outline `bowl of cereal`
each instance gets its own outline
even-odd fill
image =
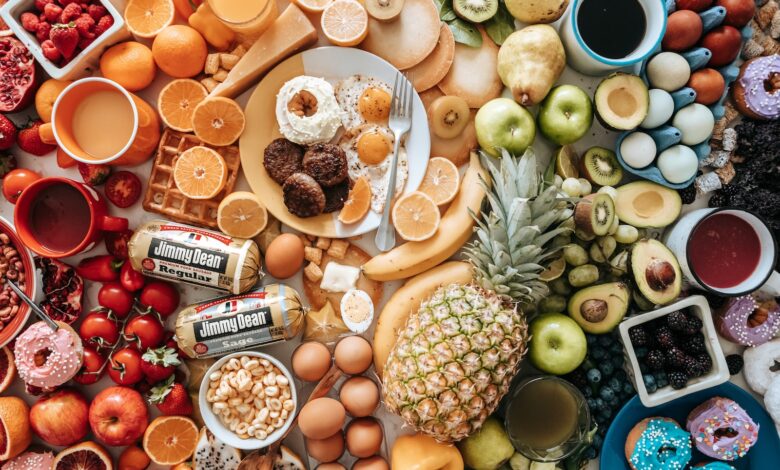
[[[297,408],[297,394],[292,375],[280,361],[267,354],[254,351],[245,351],[225,356],[215,362],[207,371],[200,386],[199,405],[205,425],[213,432],[218,439],[233,447],[244,450],[252,450],[266,447],[283,438],[293,422]]]
[[[23,245],[11,223],[0,216],[0,347],[4,346],[14,339],[24,327],[30,315],[30,309],[6,284],[6,279],[11,279],[31,298],[35,298],[37,279],[32,253]]]

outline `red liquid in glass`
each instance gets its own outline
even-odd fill
[[[41,191],[31,205],[30,216],[30,225],[32,233],[36,240],[47,249],[58,252],[67,252],[78,246],[87,235],[91,221],[90,209],[83,195],[78,190],[67,184],[55,184]]]
[[[746,280],[751,276],[758,265],[760,256],[760,243],[758,235],[751,225],[741,218],[730,214],[716,214],[703,220],[694,231],[688,245],[688,254],[692,271],[697,275],[701,282],[712,288],[730,288],[738,285]]]

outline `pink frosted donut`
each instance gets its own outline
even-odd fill
[[[696,448],[706,456],[720,460],[731,461],[743,457],[756,442],[758,438],[759,427],[741,406],[731,399],[720,397],[713,397],[692,410],[688,416],[686,428],[690,433]]]
[[[735,343],[747,346],[758,346],[771,340],[780,330],[780,306],[773,300],[764,301],[759,303],[751,294],[730,299],[719,309],[714,318],[717,329],[724,338]]]
[[[75,376],[82,366],[83,356],[83,346],[79,337],[71,327],[61,322],[57,322],[60,328],[54,332],[45,322],[38,322],[31,325],[21,334],[17,337],[14,349],[15,362],[19,375],[26,384],[45,389],[52,389],[63,384]]]
[[[54,455],[50,452],[34,453],[36,452],[24,452],[13,459],[7,462],[2,466],[2,470],[52,470],[55,459]]]
[[[735,104],[738,110],[743,114],[754,119],[763,120],[770,120],[780,118],[780,55],[772,53],[772,55],[751,59],[742,64],[740,74],[733,86],[733,95]]]

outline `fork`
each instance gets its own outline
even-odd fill
[[[410,130],[412,122],[413,98],[413,88],[407,77],[398,71],[394,82],[389,121],[389,126],[394,135],[394,148],[386,200],[380,224],[375,237],[375,244],[380,251],[387,252],[395,246],[395,229],[390,224],[391,205],[395,196],[398,160],[398,156],[402,139]]]

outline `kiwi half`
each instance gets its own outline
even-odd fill
[[[431,129],[436,136],[443,139],[452,139],[458,136],[462,133],[469,121],[470,111],[468,104],[463,98],[456,96],[442,96],[433,101],[428,110],[429,121]]]
[[[623,171],[614,152],[608,149],[601,147],[591,147],[580,160],[580,170],[582,175],[594,184],[601,186],[617,186],[623,178]]]
[[[456,14],[466,20],[475,23],[481,23],[495,16],[498,10],[498,0],[453,0],[453,8]]]
[[[389,22],[395,20],[400,14],[404,5],[404,0],[365,0],[365,7],[369,15],[375,19],[385,22]]]
[[[579,201],[575,208],[574,216],[575,226],[580,230],[589,235],[602,236],[607,234],[613,222],[615,215],[615,209],[613,200],[608,194],[602,193],[598,193],[587,196]]]

